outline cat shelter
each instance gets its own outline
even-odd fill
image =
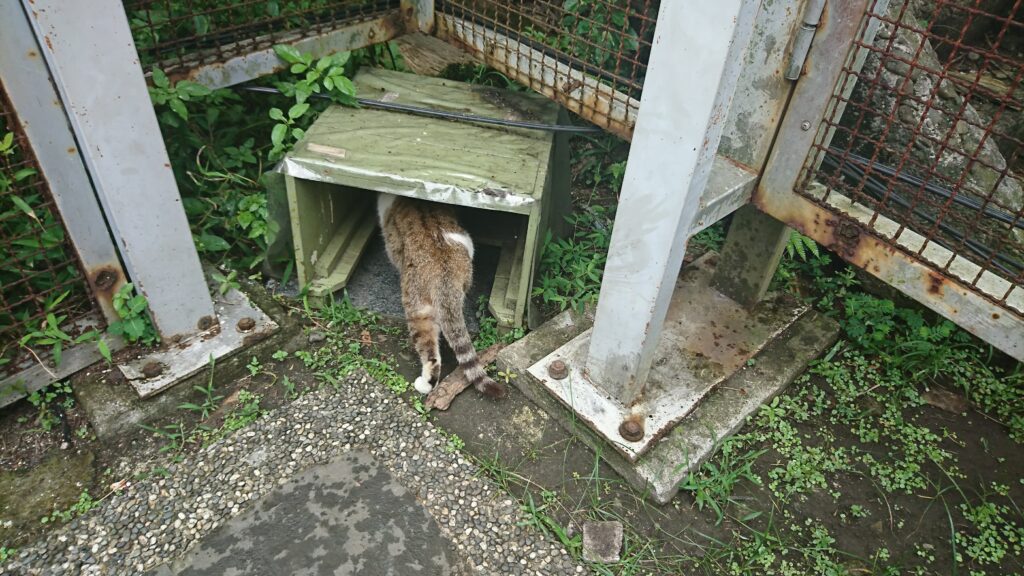
[[[333,107],[324,113],[283,161],[298,280],[312,298],[322,300],[344,289],[377,228],[376,193],[396,194],[476,209],[461,219],[471,228],[474,243],[495,246],[500,253],[487,307],[502,327],[522,327],[527,315],[532,281],[545,231],[564,218],[568,201],[566,143],[551,132],[488,126],[364,108]],[[536,94],[512,94],[498,89],[380,69],[361,70],[354,80],[359,94],[391,103],[488,117],[538,121],[556,125],[561,115],[557,105]]]
[[[599,299],[593,318],[563,315],[536,330],[551,346],[528,336],[505,359],[531,376],[516,380],[526,394],[556,414],[570,410],[582,434],[618,470],[661,502],[671,497],[682,477],[828,344],[833,333],[826,322],[797,302],[766,292],[793,227],[1015,358],[1024,358],[1024,273],[1020,248],[1024,205],[1019,172],[1020,138],[976,110],[1017,108],[1021,66],[968,28],[952,32],[911,14],[926,4],[936,14],[965,11],[1005,32],[1020,30],[1019,5],[1008,14],[949,0],[762,1],[548,0],[339,0],[311,3],[99,1],[85,8],[73,3],[29,0],[4,5],[25,28],[24,44],[0,51],[4,85],[19,115],[53,116],[16,88],[28,69],[52,80],[75,133],[53,132],[82,146],[46,146],[46,134],[27,133],[46,174],[58,174],[59,152],[75,158],[75,176],[102,199],[99,213],[119,232],[102,253],[122,255],[125,276],[145,287],[163,332],[190,334],[216,316],[180,208],[143,80],[151,67],[213,87],[232,86],[283,67],[271,48],[281,42],[317,56],[423,33],[440,38],[537,94],[524,98],[542,124],[564,124],[561,110],[632,143]],[[294,218],[300,220],[300,271],[323,296],[343,283],[371,229],[372,203],[352,190],[421,194],[509,216],[508,233],[496,237],[507,271],[490,296],[491,307],[511,326],[527,315],[529,286],[540,238],[562,209],[558,138],[550,131],[506,131],[523,155],[494,161],[496,187],[416,172],[416,159],[380,170],[390,130],[407,132],[413,155],[464,156],[454,142],[484,127],[450,127],[467,134],[430,139],[433,124],[401,115],[375,128],[373,116],[333,110],[288,161]],[[387,73],[372,72],[355,79],[369,96],[449,109],[458,98],[436,97],[446,86],[396,90]],[[686,243],[694,234],[729,215],[733,219],[723,252],[683,266]],[[117,101],[86,101],[93,63],[102,61],[107,72],[129,80]],[[509,110],[480,94],[456,107],[502,118]],[[94,295],[107,285],[85,250],[78,250]],[[161,230],[163,253],[145,251],[155,228]],[[983,70],[1003,68],[1002,85],[983,81]],[[125,170],[116,158],[134,156],[146,170]],[[381,134],[371,143],[331,134]],[[415,128],[429,133],[417,143]]]

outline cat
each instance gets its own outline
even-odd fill
[[[468,382],[485,395],[494,398],[503,398],[507,393],[505,386],[491,379],[485,372],[470,338],[463,314],[464,301],[472,280],[472,263],[474,248],[471,238],[458,223],[453,206],[381,193],[378,197],[378,214],[388,257],[400,274],[402,301],[413,345],[422,363],[422,374],[414,381],[414,389],[423,394],[429,393],[437,383],[441,368],[439,345],[439,332],[443,334],[453,351]]]

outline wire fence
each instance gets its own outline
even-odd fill
[[[637,110],[649,59],[659,5],[658,0],[523,0],[516,2],[497,0],[439,0],[436,4],[439,34],[454,41],[515,80],[562,103],[570,110],[602,127],[624,136],[631,133]]]
[[[0,261],[4,262],[0,270],[0,375],[18,370],[24,350],[18,343],[21,338],[54,322],[59,326],[78,320],[94,311],[94,304],[48,187],[15,114],[2,83],[0,83]]]
[[[200,66],[221,63],[231,58],[270,48],[275,44],[318,36],[343,27],[399,11],[400,0],[125,0],[124,5],[143,68],[158,66],[167,74],[184,73]]]
[[[1024,155],[1021,148],[1024,137],[1024,13],[1020,1],[1006,2],[1005,10],[988,12],[971,3],[954,0],[893,0],[886,9],[881,1],[872,4],[863,29],[868,31],[873,18],[878,34],[860,36],[851,49],[865,59],[850,58],[806,163],[796,191],[831,209],[844,206],[892,246],[913,256],[941,275],[955,277],[1000,306],[1024,312]]]

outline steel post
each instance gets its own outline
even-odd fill
[[[119,1],[62,2],[55,0],[22,0],[25,9],[66,110],[87,169],[129,275],[149,303],[151,316],[161,336],[167,339],[192,333],[214,321],[214,310],[143,75],[123,7]]]
[[[589,378],[624,405],[631,406],[641,397],[679,271],[688,237],[714,160],[760,2],[753,0],[726,0],[715,4],[667,2],[661,4],[646,78],[599,299],[587,363]]]

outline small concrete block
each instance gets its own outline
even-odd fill
[[[620,558],[620,554],[623,538],[623,525],[617,521],[589,521],[583,524],[583,557],[585,561],[606,563],[617,562]]]

